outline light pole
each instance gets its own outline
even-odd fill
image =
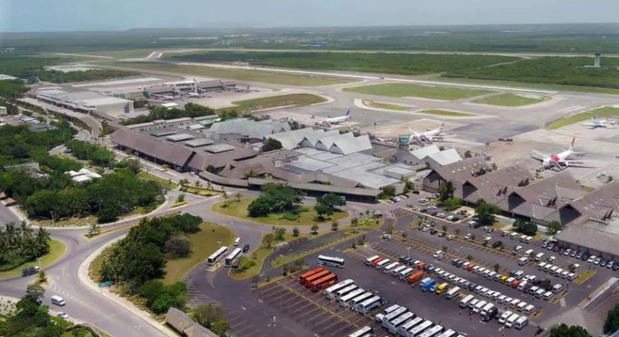
[[[411,258],[410,257],[409,253],[411,248],[410,246],[409,246],[406,248],[407,252],[407,257]]]

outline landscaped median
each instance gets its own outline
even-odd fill
[[[49,243],[49,252],[41,257],[37,260],[24,263],[13,267],[13,268],[2,271],[0,271],[0,279],[5,278],[20,276],[23,269],[28,267],[39,266],[43,269],[48,266],[52,264],[61,258],[65,254],[66,250],[66,245],[61,241],[52,239],[48,241]]]
[[[540,103],[549,99],[551,97],[543,95],[527,94],[523,94],[501,93],[503,94],[494,95],[481,98],[471,101],[475,103],[500,106],[515,107],[528,105]]]
[[[619,107],[605,107],[585,112],[562,118],[553,122],[548,126],[550,130],[556,129],[579,122],[582,122],[594,118],[619,117]]]
[[[268,225],[285,226],[310,226],[333,221],[337,221],[348,217],[348,213],[344,211],[338,211],[321,221],[317,221],[318,215],[314,206],[301,206],[294,210],[283,213],[271,213],[266,216],[256,217],[250,217],[248,213],[248,208],[253,199],[245,198],[227,200],[217,203],[212,206],[211,210],[221,214],[245,220]]]
[[[388,83],[386,84],[381,84],[344,88],[343,91],[369,95],[374,95],[400,98],[405,97],[412,97],[442,100],[455,100],[483,95],[492,93],[492,91],[477,89],[465,89],[446,86],[431,86],[402,83]]]

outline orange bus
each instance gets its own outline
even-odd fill
[[[337,275],[333,273],[329,273],[329,274],[325,276],[315,280],[309,284],[310,289],[314,292],[317,292],[318,290],[323,289],[328,287],[336,282],[337,282]]]
[[[322,271],[326,269],[322,267],[318,267],[318,268],[313,269],[304,273],[299,276],[299,283],[304,285],[306,283],[305,280],[310,276],[314,274]]]
[[[414,284],[421,280],[424,275],[424,272],[420,270],[412,274],[408,277],[408,283],[410,284]]]
[[[320,271],[309,276],[305,279],[305,286],[308,287],[310,286],[310,283],[323,277],[329,274],[330,272],[329,270],[325,269],[321,271]]]

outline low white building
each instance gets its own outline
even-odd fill
[[[133,112],[133,101],[121,98],[103,95],[99,93],[90,91],[67,92],[59,87],[52,87],[39,89],[37,93],[36,98],[42,101],[83,113],[96,113],[119,117],[124,114]]]
[[[75,171],[71,170],[66,172],[65,173],[71,176],[72,180],[77,183],[82,183],[91,181],[97,179],[101,178],[102,176],[95,172],[89,170],[85,168],[79,169],[81,170]]]

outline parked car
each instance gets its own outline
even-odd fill
[[[247,243],[245,246],[244,244],[243,251],[242,249],[243,253],[247,253],[249,251],[250,247],[249,243],[248,245]]]

